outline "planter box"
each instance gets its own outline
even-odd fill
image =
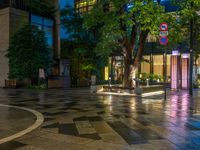
[[[5,88],[17,88],[17,80],[5,80]]]

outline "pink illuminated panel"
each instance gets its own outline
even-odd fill
[[[171,59],[171,88],[173,89],[177,89],[178,87],[178,56],[173,56],[172,54]]]
[[[184,89],[188,89],[188,85],[189,73],[188,75],[189,69],[188,71],[189,66],[188,68],[189,62],[189,58],[182,57],[182,88]]]

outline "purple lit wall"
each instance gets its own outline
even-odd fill
[[[177,56],[171,56],[171,89],[177,89]]]
[[[181,71],[182,69],[182,89],[188,89],[189,77],[189,56],[185,54],[183,54],[182,56],[181,63],[182,61],[182,65],[180,66],[182,66]]]
[[[171,60],[171,89],[177,90],[176,89],[180,88],[180,83],[179,83],[181,75],[180,77],[180,75],[181,71],[180,73],[180,56],[178,54],[174,54],[174,56],[172,53]]]

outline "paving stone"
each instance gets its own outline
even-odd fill
[[[0,149],[35,150],[64,150],[132,150],[195,150],[200,148],[200,134],[199,130],[200,114],[200,91],[196,91],[192,100],[187,92],[183,91],[178,92],[168,91],[167,100],[163,101],[163,95],[147,97],[143,98],[135,97],[103,95],[90,94],[88,89],[79,89],[59,90],[55,89],[42,91],[36,91],[16,89],[0,89],[0,103],[23,106],[40,111],[45,115],[45,121],[40,128],[10,142],[0,145]],[[24,125],[32,124],[35,120],[30,118],[26,113],[14,112],[8,109],[0,108],[0,137],[3,135],[8,136],[21,130],[20,122]]]

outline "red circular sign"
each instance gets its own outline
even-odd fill
[[[168,24],[164,22],[160,24],[160,30],[163,31],[168,31]]]
[[[160,45],[167,45],[168,43],[168,37],[166,36],[164,37],[160,37]]]

